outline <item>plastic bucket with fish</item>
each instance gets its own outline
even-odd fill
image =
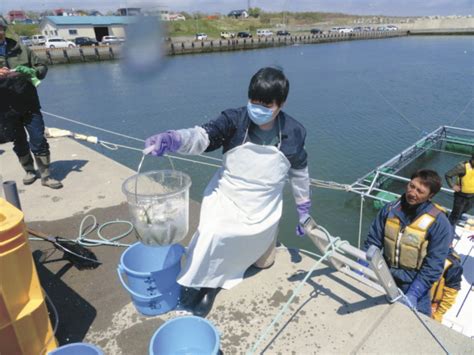
[[[142,243],[152,246],[160,245],[160,246],[173,244],[182,240],[186,235],[188,231],[189,217],[189,189],[191,185],[191,180],[188,175],[179,171],[171,170],[159,170],[134,175],[125,180],[122,186],[122,190],[126,196],[129,207],[130,215],[139,239]]]

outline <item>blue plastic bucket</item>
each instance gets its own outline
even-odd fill
[[[174,309],[177,305],[181,290],[180,286],[176,281],[178,275],[181,269],[181,258],[184,252],[184,248],[179,244],[157,247],[150,247],[138,242],[127,248],[122,255],[117,270],[120,281],[125,289],[130,293],[133,303],[138,311],[144,315],[151,316],[162,314]],[[124,273],[127,278],[127,283],[123,277]]]
[[[186,316],[173,319],[166,322],[155,332],[150,342],[149,351],[149,355],[202,354],[217,355],[219,351],[220,341],[218,332],[214,325],[209,321],[203,318],[194,316]]]
[[[50,355],[104,355],[103,351],[97,347],[91,344],[85,343],[72,343],[67,345],[62,346],[48,353]]]

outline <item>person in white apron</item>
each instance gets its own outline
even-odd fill
[[[304,146],[306,133],[303,126],[281,110],[289,92],[289,83],[282,71],[274,68],[263,68],[252,77],[249,88],[249,101],[246,107],[226,110],[215,120],[198,127],[161,133],[146,139],[145,148],[153,147],[151,155],[160,156],[168,152],[177,152],[183,154],[200,154],[223,147],[223,164],[210,181],[204,192],[199,225],[187,250],[186,263],[177,281],[183,286],[201,289],[195,300],[194,314],[204,316],[210,311],[219,288],[230,289],[242,281],[245,271],[253,264],[259,267],[268,267],[273,264],[276,239],[282,211],[282,198],[285,181],[289,176],[300,221],[304,221],[309,215],[311,205],[307,156]],[[298,222],[297,234],[303,236],[304,232]]]

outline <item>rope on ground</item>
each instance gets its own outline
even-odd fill
[[[405,303],[410,306],[410,308],[420,322],[430,334],[438,344],[445,352],[445,353],[449,355],[450,353],[441,341],[432,331],[420,316],[418,312],[411,302],[401,290],[399,289],[400,293],[400,297],[398,298],[403,298]]]
[[[130,246],[130,244],[123,243],[117,242],[127,236],[132,232],[134,228],[132,223],[128,221],[120,220],[110,221],[103,224],[99,225],[95,216],[93,215],[86,215],[81,221],[79,229],[78,236],[74,241],[78,244],[87,247],[93,247],[105,245],[111,246],[126,247]],[[129,227],[127,231],[116,236],[111,238],[107,238],[102,235],[102,231],[107,227],[114,224],[123,224]],[[85,238],[97,228],[97,233],[98,239]],[[91,223],[88,227],[84,228],[86,221],[92,219]]]
[[[251,349],[245,354],[250,355],[254,354],[261,343],[267,337],[269,333],[273,328],[275,324],[279,321],[286,312],[294,299],[300,292],[307,280],[312,274],[315,269],[326,259],[332,255],[335,251],[339,251],[341,246],[349,243],[346,241],[341,241],[340,237],[335,237],[328,245],[325,250],[324,254],[313,266],[307,273],[305,277],[293,291],[292,295],[276,316],[274,318],[270,325],[263,331],[258,339]],[[323,227],[319,227],[327,236],[330,241],[329,233]]]
[[[133,140],[144,143],[145,140],[113,131],[109,130],[96,126],[88,124],[69,118],[42,110],[41,111],[43,114],[70,122],[104,132],[114,135]],[[100,142],[106,144],[102,145],[108,149],[117,150],[106,146],[107,145],[118,147],[126,148],[142,152],[142,149],[132,147],[124,146],[118,144],[102,141]],[[202,157],[210,160],[221,161],[221,159],[209,156],[203,156]]]
[[[87,127],[113,135],[141,142],[145,142],[145,140],[106,129],[96,126],[88,124],[69,118],[49,112],[42,110],[41,112],[46,115]],[[331,181],[327,181],[311,179],[311,186],[328,189],[346,191],[351,191],[351,186]],[[96,143],[107,149],[115,151],[119,148],[128,149],[142,153],[144,150],[134,147],[101,140]],[[206,162],[194,159],[186,158],[180,156],[165,154],[164,156],[171,160],[172,159],[203,165],[220,169],[221,165]],[[222,162],[222,159],[204,155],[199,155],[201,158],[215,161]]]

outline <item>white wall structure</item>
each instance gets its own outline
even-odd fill
[[[89,37],[94,38],[100,41],[104,35],[111,35],[119,37],[125,37],[125,27],[134,20],[133,17],[123,16],[46,16],[41,22],[39,27],[42,34],[48,37],[61,37],[67,40],[73,40],[77,37]]]

